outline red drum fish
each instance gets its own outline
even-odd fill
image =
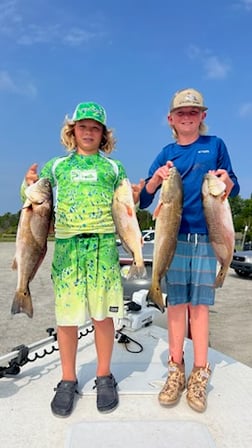
[[[45,256],[47,249],[47,239],[52,215],[53,199],[52,186],[47,178],[42,178],[27,188],[25,192],[27,198],[22,208],[16,238],[16,251],[12,267],[13,269],[17,269],[18,278],[16,291],[11,310],[11,314],[22,313],[26,313],[29,317],[33,317],[33,306],[29,286]]]
[[[156,220],[153,259],[152,276],[151,286],[147,295],[147,300],[149,304],[154,303],[157,308],[164,313],[164,302],[160,283],[163,276],[164,276],[170,265],[174,255],[177,243],[177,237],[181,220],[183,200],[183,190],[181,177],[175,166],[169,169],[169,176],[163,180],[158,204],[154,212],[153,217]]]
[[[220,264],[220,268],[216,277],[215,284],[214,283],[215,288],[222,287],[226,275],[233,256],[235,241],[235,234],[230,206],[225,193],[226,185],[215,175],[208,173],[204,177],[202,188],[203,204],[204,211],[209,233],[209,238],[213,248],[216,258]]]
[[[114,193],[112,208],[112,213],[116,229],[122,242],[122,245],[133,258],[133,262],[127,275],[127,279],[134,278],[144,277],[146,274],[142,251],[142,243],[143,245],[141,230],[140,230],[136,214],[131,185],[128,179],[124,178]]]

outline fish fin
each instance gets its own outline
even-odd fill
[[[141,278],[146,277],[146,269],[144,265],[144,264],[137,266],[134,260],[130,267],[127,276],[127,280],[135,278]]]
[[[228,197],[228,195],[226,189],[223,193],[223,194],[221,198],[223,203]]]
[[[217,275],[216,278],[214,286],[216,288],[221,288],[223,285],[225,278],[226,274],[226,270],[221,266]]]
[[[158,284],[152,284],[148,292],[146,299],[148,306],[153,306],[160,310],[163,314],[165,310],[165,307],[162,293],[159,282]]]
[[[131,217],[133,216],[134,212],[131,206],[127,205],[126,203],[125,206],[127,211],[127,215]]]
[[[45,257],[47,250],[47,246],[46,246],[42,249],[41,254],[36,265],[35,265],[33,270],[30,276],[29,281],[32,281],[35,275],[43,261]]]
[[[153,216],[153,220],[157,219],[158,216],[162,207],[163,203],[163,202],[160,201],[154,211]]]
[[[33,316],[33,310],[32,301],[29,288],[26,289],[28,290],[24,292],[16,291],[16,293],[12,304],[11,311],[12,314],[25,313],[28,317],[32,318]]]
[[[22,207],[22,209],[28,208],[32,208],[32,202],[27,198],[24,203]]]
[[[11,266],[13,270],[17,270],[17,266],[18,267],[16,258],[14,258],[12,264],[12,266]]]
[[[52,218],[49,225],[49,229],[48,234],[50,235],[54,235],[55,233],[55,222],[54,218]]]

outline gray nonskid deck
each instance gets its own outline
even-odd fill
[[[189,431],[183,433],[189,447],[195,447],[193,436],[198,433],[198,437],[206,437],[206,447],[229,448],[250,447],[252,442],[252,431],[250,413],[252,405],[252,369],[214,350],[209,349],[209,359],[212,369],[212,374],[209,386],[207,411],[200,415],[188,407],[184,393],[178,405],[172,408],[165,408],[160,406],[157,399],[158,392],[167,375],[167,331],[155,325],[129,334],[143,345],[143,351],[137,354],[129,353],[124,346],[116,341],[112,366],[113,372],[118,382],[119,388],[120,406],[112,413],[103,415],[96,410],[96,392],[93,388],[96,364],[95,350],[92,333],[80,340],[78,354],[78,371],[79,387],[81,394],[75,403],[73,414],[68,419],[58,419],[51,414],[50,407],[54,387],[60,378],[61,372],[58,351],[32,363],[25,364],[19,375],[13,378],[0,378],[1,406],[0,410],[1,426],[1,443],[11,448],[18,446],[33,448],[50,448],[54,446],[75,448],[81,432],[84,441],[90,437],[85,430],[87,422],[91,421],[95,440],[104,443],[103,433],[99,431],[100,425],[106,425],[106,429],[111,435],[111,440],[117,441],[120,434],[123,443],[122,429],[132,422],[132,441],[138,443],[138,433],[134,434],[137,421],[139,428],[149,428],[142,434],[143,447],[148,447],[147,442],[151,440],[148,436],[151,427],[155,433],[159,428],[159,446],[166,442],[168,427],[171,433],[181,426],[189,428],[192,421],[192,444],[190,445]],[[185,350],[186,373],[189,374],[192,364],[192,342],[186,339]],[[167,429],[163,430],[166,421]]]

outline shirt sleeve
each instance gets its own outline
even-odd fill
[[[54,187],[56,183],[54,175],[53,168],[55,162],[58,158],[57,156],[46,163],[41,170],[39,176],[39,178],[47,178],[50,182],[52,187]]]
[[[146,189],[146,186],[153,175],[158,168],[164,165],[168,159],[165,152],[165,147],[158,155],[151,165],[148,173],[148,177],[145,180],[145,185],[140,194],[140,197],[139,208],[142,209],[146,208],[153,202],[156,192],[160,189],[161,185],[158,187],[154,193],[148,193]]]
[[[24,178],[20,188],[20,196],[22,203],[24,203],[26,199],[26,196],[25,191],[28,186]]]
[[[218,141],[219,145],[218,146],[219,151],[218,152],[218,156],[217,169],[224,169],[228,172],[229,176],[230,177],[234,184],[234,185],[230,193],[230,197],[234,197],[238,195],[240,190],[240,186],[238,182],[238,180],[233,170],[229,154],[226,146],[223,140],[219,138]]]
[[[125,169],[121,162],[117,160],[114,160],[114,161],[117,165],[118,169],[118,173],[117,178],[115,185],[115,189],[119,186],[122,180],[128,177]]]

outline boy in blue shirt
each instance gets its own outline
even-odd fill
[[[239,193],[239,185],[232,168],[228,152],[223,140],[215,136],[205,135],[207,128],[204,122],[207,108],[204,103],[201,93],[194,89],[189,88],[177,92],[172,99],[168,116],[168,122],[172,130],[175,142],[165,146],[155,159],[150,167],[147,179],[142,189],[142,182],[133,187],[135,194],[135,200],[140,199],[140,208],[147,208],[152,202],[163,181],[169,174],[169,169],[174,165],[180,173],[182,179],[184,199],[182,217],[175,255],[166,276],[168,303],[167,313],[168,317],[169,357],[168,363],[169,373],[165,384],[159,395],[159,401],[161,405],[170,406],[176,404],[186,386],[185,371],[183,352],[184,338],[186,331],[186,316],[189,307],[190,325],[194,351],[194,365],[187,384],[187,401],[190,407],[199,412],[203,412],[207,406],[206,393],[208,380],[211,373],[210,366],[208,362],[209,312],[209,306],[214,304],[215,291],[213,287],[216,275],[216,258],[209,240],[207,226],[203,210],[201,191],[204,175],[209,171],[218,176],[226,185],[226,195],[235,196]],[[140,198],[138,193],[141,189]]]

